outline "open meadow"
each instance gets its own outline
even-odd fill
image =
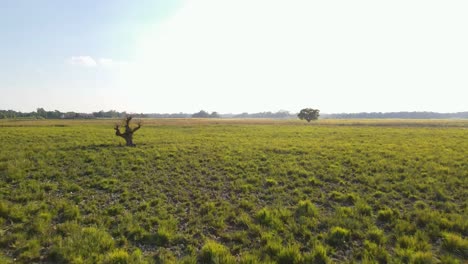
[[[135,147],[125,147],[122,138],[116,137],[113,127],[116,120],[0,120],[0,263],[155,263],[466,263],[468,259],[468,120],[324,120],[308,123],[298,121],[198,119],[147,119],[134,137]]]

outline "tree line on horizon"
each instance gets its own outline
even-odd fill
[[[0,119],[15,119],[19,118],[44,119],[84,119],[107,118],[123,118],[130,114],[126,112],[119,112],[114,110],[106,111],[102,111],[89,113],[69,112],[62,112],[58,110],[51,111],[47,111],[43,108],[37,108],[37,110],[32,112],[23,112],[11,110],[0,110]],[[147,116],[144,114],[131,113],[132,117],[143,118]]]
[[[106,111],[101,111],[89,113],[69,112],[63,112],[56,110],[52,111],[48,111],[43,108],[37,108],[37,110],[32,112],[23,112],[11,110],[0,110],[0,119],[86,119],[109,118],[123,118],[130,115],[136,118],[256,118],[279,119],[294,119],[298,118],[298,113],[292,113],[288,111],[282,110],[275,112],[266,111],[268,112],[249,113],[245,112],[238,114],[221,114],[215,111],[211,112],[203,110],[192,114],[188,113],[135,113],[119,112],[114,110]],[[468,111],[464,112],[449,113],[427,112],[372,112],[350,113],[324,114],[320,114],[320,118],[325,119],[386,119],[390,118],[401,119],[468,119]]]
[[[350,113],[326,114],[320,115],[326,119],[468,119],[468,111],[463,112],[447,113],[430,112],[422,111],[406,112],[408,111],[403,111],[399,112],[372,112]]]

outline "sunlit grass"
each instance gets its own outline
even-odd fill
[[[84,120],[0,121],[0,261],[7,263],[15,259],[22,263],[44,262],[123,263],[331,263],[335,262],[386,263],[462,263],[467,260],[468,209],[468,135],[466,121],[431,120],[427,121],[387,120],[322,120],[310,125],[293,120],[174,120],[144,120],[144,126],[134,137],[137,148],[128,148],[112,131],[114,120]]]

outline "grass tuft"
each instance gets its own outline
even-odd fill
[[[206,242],[204,246],[202,248],[200,253],[199,258],[200,263],[209,264],[226,264],[235,263],[235,259],[234,258],[226,247],[214,241],[211,241],[211,240]]]

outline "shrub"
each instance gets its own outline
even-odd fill
[[[435,212],[433,212],[427,209],[425,210],[417,210],[415,213],[415,220],[416,224],[420,227],[425,227],[439,217],[441,217]]]
[[[4,201],[0,200],[0,217],[4,218],[8,218],[10,212],[10,208],[8,204]]]
[[[138,204],[138,209],[139,211],[143,211],[143,212],[148,210],[150,208],[150,204],[147,202],[142,202],[142,204],[141,202],[139,206]]]
[[[385,243],[385,237],[384,232],[376,227],[374,227],[368,231],[367,236],[369,240],[377,244],[381,245]]]
[[[423,210],[428,208],[428,205],[423,201],[416,201],[413,206],[416,210]]]
[[[20,249],[21,253],[19,255],[19,259],[25,263],[30,262],[34,262],[34,260],[38,260],[40,256],[40,252],[41,248],[40,242],[36,239],[32,239],[34,240],[30,240]]]
[[[260,259],[255,255],[251,254],[245,254],[243,255],[242,255],[239,262],[242,264],[256,264],[261,263]]]
[[[79,233],[81,229],[81,228],[76,221],[70,221],[60,224],[59,223],[56,227],[57,234],[61,236],[69,236],[70,234]]]
[[[173,233],[169,230],[167,228],[161,227],[163,228],[160,227],[155,234],[146,234],[144,240],[148,243],[153,245],[162,246],[166,246],[170,242],[173,237]]]
[[[448,264],[461,264],[461,261],[458,259],[449,255],[445,255],[441,257],[441,263]]]
[[[328,243],[333,246],[341,246],[345,244],[350,238],[351,236],[351,232],[348,230],[344,228],[340,227],[333,227],[330,232],[328,238]]]
[[[372,213],[372,207],[367,204],[366,202],[362,201],[358,201],[355,205],[355,209],[357,212],[359,214],[363,216],[370,216]]]
[[[416,238],[415,237],[407,236],[402,236],[397,239],[397,244],[400,248],[405,249],[415,249],[418,242]]]
[[[257,221],[262,225],[272,227],[276,224],[277,220],[273,213],[269,209],[265,208],[264,208],[257,212],[256,217]]]
[[[1,253],[0,254],[0,263],[9,264],[14,263],[13,259],[10,258],[5,256]],[[257,261],[256,263],[258,263]]]
[[[137,249],[133,251],[130,257],[130,263],[141,264],[143,264],[148,263],[144,260],[143,255],[143,254],[140,249]]]
[[[52,218],[51,214],[47,212],[40,212],[37,218],[33,218],[30,224],[30,228],[29,232],[33,234],[39,234],[44,235],[48,229]]]
[[[125,264],[130,263],[130,257],[126,250],[121,249],[117,249],[109,253],[106,258],[104,262],[106,264]]]
[[[460,257],[464,258],[468,258],[468,240],[467,240],[456,234],[450,233],[443,233],[443,240],[442,245],[444,249]]]
[[[241,200],[240,205],[239,204],[240,208],[241,208],[245,210],[252,210],[255,206],[251,201],[245,200]]]
[[[330,194],[329,198],[335,201],[347,204],[352,205],[358,200],[358,198],[356,194],[352,193],[345,194],[337,191],[332,191]]]
[[[442,201],[444,202],[448,200],[449,200],[449,196],[442,190],[444,189],[438,188],[434,188],[433,192],[434,196],[434,199],[438,201]]]
[[[150,235],[147,230],[146,230],[141,226],[136,223],[132,222],[133,223],[129,223],[128,226],[125,226],[125,234],[128,239],[134,241],[146,240],[147,242],[153,240],[148,240],[149,237],[150,239]]]
[[[269,178],[268,177],[265,181],[265,185],[269,187],[275,186],[279,184],[278,183],[275,179]]]
[[[1,217],[5,219],[9,219],[15,222],[25,222],[26,220],[26,216],[24,211],[21,206],[18,206],[14,204],[8,203],[4,201],[0,201],[0,217]]]
[[[282,249],[282,245],[280,241],[276,240],[267,240],[266,243],[264,250],[266,254],[273,258],[276,258],[279,254]]]
[[[63,203],[58,214],[61,215],[61,220],[62,222],[74,220],[78,219],[80,216],[80,212],[78,206],[67,203]]]
[[[327,254],[326,248],[321,244],[320,243],[316,243],[311,253],[307,254],[305,254],[303,263],[325,264],[330,263],[330,260]]]
[[[299,201],[299,202],[296,209],[296,216],[299,217],[304,216],[309,217],[313,217],[318,215],[318,210],[316,206],[312,203],[309,201]]]
[[[430,252],[424,252],[418,251],[412,255],[411,262],[411,263],[416,264],[429,264],[433,263],[432,253]]]
[[[158,252],[155,257],[155,260],[156,264],[175,264],[176,262],[176,258],[172,253],[172,252],[167,249],[163,248],[159,248]]]
[[[397,263],[410,263],[410,262],[412,258],[413,253],[414,255],[414,251],[410,249],[406,249],[398,248],[395,250],[395,254],[398,258],[398,261],[394,262]]]
[[[179,263],[184,264],[197,264],[199,263],[197,257],[198,256],[193,255],[189,255],[187,256],[186,256],[181,259],[180,259]]]
[[[394,217],[394,211],[389,208],[381,210],[380,209],[377,213],[377,219],[384,222],[391,222]]]
[[[412,223],[408,221],[399,219],[399,220],[396,221],[396,224],[394,230],[398,235],[411,235],[415,233],[417,229],[415,225]]]
[[[390,258],[389,254],[385,249],[385,248],[367,240],[365,241],[364,242],[364,246],[365,250],[364,251],[363,262],[372,263],[378,262],[379,263],[388,263]]]
[[[106,213],[111,216],[116,216],[122,214],[122,212],[126,209],[123,206],[119,204],[116,204],[111,206],[106,209]]]
[[[311,185],[315,186],[319,186],[323,185],[320,180],[319,180],[313,176],[312,176],[308,178],[308,183]]]
[[[354,205],[357,200],[358,200],[358,196],[354,193],[350,193],[345,196],[346,198],[345,202],[346,201],[349,204]]]
[[[201,206],[200,211],[201,215],[205,216],[208,215],[213,215],[216,210],[216,204],[213,202],[208,202],[206,203],[205,203]]]
[[[88,260],[88,262],[98,262],[104,257],[102,256],[114,247],[114,241],[110,235],[106,232],[93,227],[89,227],[73,232],[63,240],[58,240],[51,250],[51,258],[59,262],[74,262],[79,259],[82,260]]]
[[[329,198],[331,199],[338,202],[342,202],[346,200],[346,198],[345,194],[342,193],[337,191],[332,191],[331,193],[330,191]]]
[[[283,248],[280,251],[278,255],[278,263],[281,264],[290,264],[299,263],[301,259],[301,254],[299,248],[296,246],[290,246]]]
[[[214,241],[209,240],[211,241],[206,242],[204,246],[202,248],[200,253],[199,258],[200,263],[209,264],[224,264],[235,263],[235,259],[234,258],[226,247]]]

